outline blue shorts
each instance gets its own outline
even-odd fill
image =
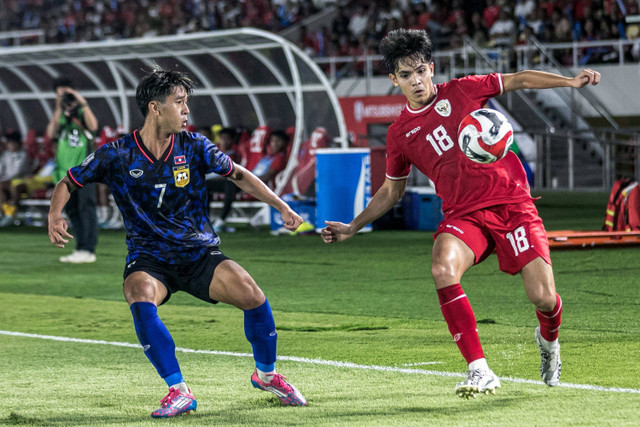
[[[167,302],[173,293],[180,291],[184,291],[201,300],[214,304],[219,303],[209,297],[209,289],[216,267],[222,262],[230,258],[227,257],[215,247],[212,247],[203,257],[193,262],[178,264],[170,264],[159,262],[156,258],[146,255],[139,255],[136,260],[126,264],[123,276],[124,280],[131,274],[137,271],[142,271],[150,275],[159,281],[166,287],[168,292],[166,298],[162,301],[161,305]]]

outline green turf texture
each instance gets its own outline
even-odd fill
[[[161,423],[191,425],[636,425],[640,406],[640,394],[596,388],[640,390],[640,370],[637,357],[640,352],[640,305],[638,247],[553,251],[552,256],[557,286],[565,305],[561,335],[563,365],[562,382],[591,388],[555,387],[504,380],[496,396],[480,396],[471,402],[457,398],[452,390],[461,377],[365,369],[369,366],[426,370],[462,375],[466,368],[442,318],[430,274],[431,233],[407,231],[379,231],[363,234],[337,245],[324,245],[318,236],[271,236],[265,231],[246,231],[223,235],[223,251],[246,268],[254,276],[270,300],[278,328],[280,356],[355,363],[361,367],[344,367],[293,360],[278,361],[278,368],[309,400],[308,408],[282,408],[273,395],[254,389],[248,380],[253,368],[252,358],[215,354],[177,353],[184,374],[198,401],[198,412],[172,420],[152,420],[149,415],[167,389],[140,349],[0,335],[0,384],[4,387],[0,407],[0,425],[151,425]],[[95,265],[63,265],[57,258],[69,252],[49,245],[45,229],[23,228],[0,229],[0,330],[113,342],[137,343],[128,308],[122,297],[121,277],[126,249],[123,232],[101,232]],[[495,255],[466,273],[463,285],[476,313],[478,328],[490,366],[502,378],[539,381],[539,354],[532,334],[537,322],[532,305],[526,299],[520,277],[499,273]],[[241,311],[227,305],[211,306],[179,293],[158,310],[180,348],[251,353],[243,332]],[[537,204],[548,229],[598,229],[602,226],[606,193],[547,193]]]

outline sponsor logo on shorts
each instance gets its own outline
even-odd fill
[[[134,261],[132,262],[127,265],[127,269],[129,269],[138,261]]]
[[[459,233],[461,234],[465,234],[464,233],[462,230],[455,226],[450,224],[447,224],[446,227],[449,228],[453,229]]]
[[[215,250],[213,251],[212,252],[211,250],[210,255],[219,255],[223,254],[219,251]]]

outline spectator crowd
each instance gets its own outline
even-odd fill
[[[435,49],[457,48],[461,45],[464,36],[468,36],[482,47],[510,47],[523,42],[531,35],[545,43],[620,39],[639,40],[640,24],[626,22],[625,17],[639,14],[637,0],[562,0],[556,1],[534,0],[357,0],[347,1],[313,0],[10,0],[4,0],[5,7],[0,9],[0,31],[39,29],[43,31],[45,43],[60,43],[166,35],[254,26],[272,32],[278,32],[300,23],[298,43],[305,51],[316,57],[376,54],[379,42],[389,31],[398,28],[426,29],[433,40]],[[312,24],[313,30],[307,28],[304,21],[327,6],[338,6],[334,16],[323,25]],[[585,62],[614,62],[617,54],[605,49],[595,49],[585,54]],[[638,60],[640,45],[625,52],[629,59]]]
[[[469,37],[482,47],[502,47],[507,49],[526,42],[528,36],[534,36],[543,43],[626,39],[635,41],[624,48],[625,61],[638,60],[640,56],[640,23],[628,22],[625,17],[639,15],[637,0],[403,0],[159,0],[6,0],[0,3],[0,31],[43,30],[46,44],[146,37],[247,27],[254,27],[277,33],[295,25],[298,46],[314,57],[377,55],[379,42],[392,30],[399,28],[425,29],[429,34],[436,50],[461,47],[465,37]],[[36,144],[34,135],[25,138],[6,130],[0,141],[0,226],[10,224],[21,199],[37,191],[46,191],[52,184],[49,163],[54,156],[49,144]],[[286,149],[290,136],[284,130],[274,132],[274,138],[280,137],[280,147],[269,147],[268,138],[261,140],[258,160],[263,159],[264,178],[273,187],[273,177],[285,167],[281,158],[275,163],[278,168],[264,166],[278,152]],[[593,63],[618,62],[619,51],[607,46],[582,49],[579,59],[582,65]],[[330,6],[336,8],[329,18],[314,22],[310,17]],[[234,135],[237,150],[243,147],[249,133],[244,132],[244,137]],[[236,193],[225,188],[226,198],[234,198]],[[573,59],[568,55],[559,59],[569,65]],[[104,195],[98,206],[103,207],[108,204]],[[0,39],[0,43],[11,44],[11,38]],[[38,38],[24,41],[38,43]]]
[[[316,8],[311,0],[283,1],[279,0],[71,0],[4,0],[5,8],[0,7],[0,31],[25,30],[43,30],[45,34],[45,43],[77,42],[177,34],[204,31],[211,31],[243,27],[254,27],[277,32],[316,12]]]

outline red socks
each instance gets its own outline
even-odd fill
[[[475,360],[485,357],[478,336],[475,316],[466,295],[462,289],[460,284],[456,284],[437,290],[441,310],[450,332],[453,338],[466,361],[470,363]]]
[[[538,318],[540,326],[540,335],[547,341],[552,342],[558,338],[558,331],[561,324],[562,302],[560,296],[556,293],[556,304],[553,310],[549,312],[541,312],[537,309],[536,314]]]

